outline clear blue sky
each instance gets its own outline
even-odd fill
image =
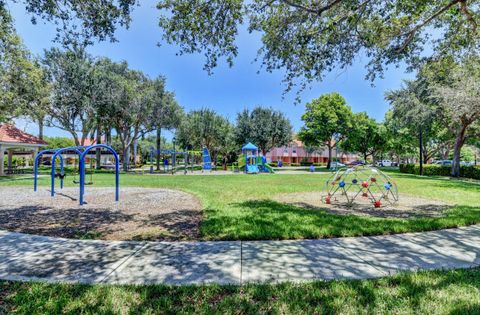
[[[176,56],[177,47],[162,43],[158,48],[157,43],[161,42],[161,31],[158,25],[159,12],[155,7],[155,1],[142,1],[142,6],[135,8],[132,23],[128,30],[122,29],[117,30],[117,43],[103,42],[89,48],[90,53],[95,56],[106,56],[117,61],[126,60],[132,68],[141,70],[152,77],[162,74],[166,77],[168,89],[175,92],[177,100],[187,110],[205,107],[213,108],[233,121],[237,112],[245,108],[252,108],[257,105],[271,106],[284,112],[290,119],[296,132],[302,125],[301,118],[306,103],[324,93],[336,91],[342,94],[354,111],[365,111],[371,116],[381,121],[389,107],[384,98],[384,91],[399,87],[402,80],[413,75],[404,72],[404,67],[390,69],[385,75],[385,79],[377,79],[373,88],[370,82],[363,80],[366,73],[364,66],[366,59],[359,58],[349,69],[336,71],[327,75],[323,82],[317,82],[301,94],[302,102],[298,105],[294,104],[294,93],[290,93],[282,101],[282,71],[271,74],[261,70],[258,75],[261,64],[253,62],[260,44],[260,35],[242,31],[238,40],[239,54],[232,69],[223,63],[210,77],[202,68],[204,60],[202,55],[192,55]],[[14,17],[17,30],[28,48],[35,54],[42,54],[43,50],[53,46],[54,27],[50,24],[41,21],[36,25],[31,25],[30,18],[21,5],[13,4],[10,8]],[[18,126],[36,134],[36,126],[18,120]],[[57,129],[47,128],[46,135],[66,135]]]

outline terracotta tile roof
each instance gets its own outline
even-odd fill
[[[96,139],[94,139],[86,138],[84,142],[84,146],[89,146],[95,144],[96,144]],[[81,142],[81,138],[79,138],[78,141]]]
[[[9,124],[0,124],[0,142],[15,143],[27,144],[40,145],[46,145],[46,142],[17,128],[13,125]]]

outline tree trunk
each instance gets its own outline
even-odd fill
[[[134,152],[135,152],[134,146],[135,140],[132,140],[130,144],[129,149],[130,153],[129,151],[130,162],[133,168],[137,167],[136,166],[135,156]]]
[[[451,176],[454,177],[459,177],[460,175],[460,160],[461,150],[465,141],[465,133],[467,128],[464,124],[458,132],[456,138],[454,148]]]
[[[128,167],[130,156],[130,146],[125,146],[123,150],[123,169],[126,173],[128,171]]]
[[[362,154],[364,155],[364,163],[366,164],[367,163],[367,159],[368,155],[367,153]]]
[[[43,140],[44,136],[44,122],[43,118],[40,118],[38,121],[38,138],[42,140]]]
[[[156,133],[156,170],[158,171],[160,170],[160,166],[161,146],[161,128],[157,128]]]
[[[327,169],[330,169],[331,165],[332,155],[332,148],[334,147],[330,146],[326,146],[328,147],[328,156]]]
[[[423,135],[421,127],[419,130],[419,167],[419,175],[423,176]]]
[[[69,131],[73,138],[75,143],[75,146],[79,146],[81,145],[78,135],[75,131],[71,130],[69,130]]]
[[[96,153],[96,168],[97,170],[101,169],[101,149],[99,148],[97,148]],[[102,140],[101,139],[102,134],[101,125],[99,124],[97,125],[96,138],[96,144],[101,144]]]
[[[111,128],[107,128],[106,135],[106,144],[110,146],[111,146]]]
[[[446,149],[443,154],[442,157],[444,160],[447,160],[449,156],[449,152],[451,152],[447,149]]]

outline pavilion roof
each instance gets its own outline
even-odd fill
[[[33,145],[38,145],[43,146],[48,144],[39,138],[25,132],[19,129],[13,125],[4,123],[5,124],[0,124],[0,143],[18,144]]]

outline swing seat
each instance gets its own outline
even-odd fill
[[[84,185],[93,185],[93,182],[91,181],[87,182],[85,182]],[[76,184],[80,184],[80,181],[76,180],[73,180],[73,183]]]
[[[60,179],[63,180],[65,178],[66,174],[58,173],[57,174],[56,172],[55,177]]]

